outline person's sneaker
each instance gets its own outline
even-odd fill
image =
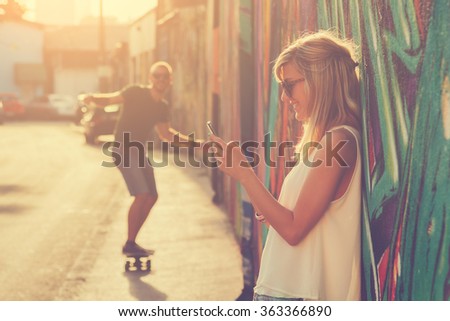
[[[152,250],[145,249],[140,246],[134,242],[130,241],[127,241],[123,247],[122,250],[123,254],[128,255],[139,255],[146,256],[151,255],[155,252]]]

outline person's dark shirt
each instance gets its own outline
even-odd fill
[[[130,141],[137,141],[145,143],[149,138],[151,132],[157,123],[169,121],[170,113],[168,102],[164,100],[156,102],[151,95],[149,87],[132,85],[124,88],[121,93],[124,101],[120,111],[120,113],[115,130],[115,140],[122,142],[124,133],[130,133]]]

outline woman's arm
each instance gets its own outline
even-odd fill
[[[239,180],[246,190],[253,204],[266,219],[271,226],[291,245],[297,245],[314,227],[323,215],[336,194],[337,189],[345,172],[350,167],[345,167],[339,164],[336,159],[327,160],[327,154],[330,159],[330,152],[337,148],[340,140],[347,140],[348,136],[342,132],[336,132],[331,142],[323,139],[320,143],[323,148],[317,151],[312,163],[322,163],[316,167],[309,168],[307,176],[293,212],[286,208],[273,197],[253,171],[242,154],[239,148],[230,147],[230,144],[225,144],[219,137],[211,136],[212,140],[220,144],[223,150],[223,155],[216,158],[220,161],[219,169]],[[354,166],[356,154],[356,143],[353,138],[339,150],[338,154],[346,163]]]

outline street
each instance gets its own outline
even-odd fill
[[[0,300],[232,300],[239,295],[242,285],[241,259],[238,244],[226,213],[211,202],[212,193],[206,169],[178,168],[173,165],[155,169],[159,199],[136,241],[155,250],[151,275],[140,276],[124,273],[125,258],[121,255],[121,247],[126,238],[126,215],[131,199],[118,169],[101,167],[101,162],[109,159],[101,153],[101,145],[92,146],[86,145],[80,129],[69,122],[6,122],[0,129]]]

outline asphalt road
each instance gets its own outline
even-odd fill
[[[125,239],[125,212],[130,200],[119,172],[115,169],[100,166],[101,162],[109,159],[101,153],[100,146],[87,146],[79,129],[68,122],[17,122],[0,125],[0,300],[199,300],[232,300],[240,291],[241,277],[239,249],[227,217],[219,212],[215,216],[210,214],[218,210],[211,207],[209,199],[211,195],[203,186],[195,193],[196,201],[204,210],[192,208],[194,226],[190,227],[188,222],[178,220],[179,210],[170,198],[161,197],[165,192],[160,190],[159,209],[154,222],[160,221],[160,228],[179,225],[179,229],[168,233],[163,230],[159,234],[150,229],[151,235],[147,238],[154,243],[160,253],[159,261],[160,273],[142,278],[129,278],[123,272],[123,258],[120,254],[120,246]],[[197,253],[190,253],[182,246],[196,246],[193,242],[206,245]],[[189,185],[192,177],[184,175],[184,189],[188,192],[201,185]],[[170,180],[172,176],[182,174],[172,172],[180,169],[160,170]],[[183,264],[183,254],[192,261],[190,267]],[[187,208],[182,199],[186,195],[181,189],[181,209]],[[166,182],[161,188],[172,189],[174,183]],[[204,257],[208,259],[202,267],[195,266]],[[202,289],[193,289],[191,284],[200,284]],[[219,250],[221,254],[217,260],[213,257]],[[198,222],[202,222],[208,225],[199,226]],[[200,215],[196,222],[195,215]]]
[[[114,208],[119,195],[124,192],[118,176],[110,169],[101,167],[102,155],[97,147],[84,145],[83,137],[77,129],[69,123],[16,122],[6,124],[0,127],[0,282],[0,300],[52,300],[57,295],[60,286],[70,268],[87,241],[100,241],[101,235],[95,232],[100,225],[106,229],[110,221],[109,215]]]

